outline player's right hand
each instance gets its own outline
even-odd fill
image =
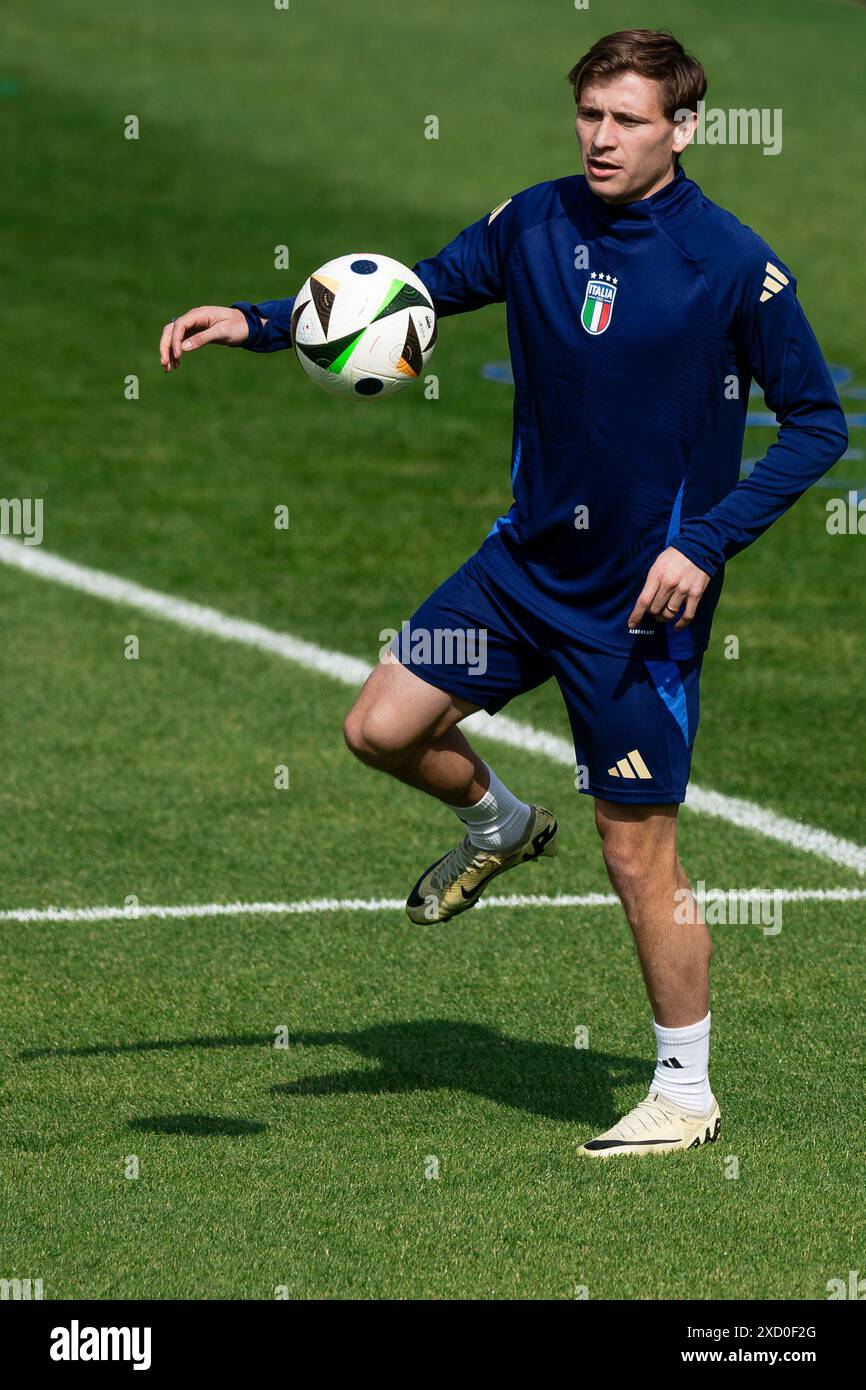
[[[164,372],[179,369],[182,354],[210,343],[238,346],[247,339],[249,330],[244,314],[238,309],[222,306],[206,305],[191,309],[164,326],[160,342],[160,359]]]

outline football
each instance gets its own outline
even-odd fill
[[[300,365],[315,383],[331,393],[366,399],[397,392],[418,378],[433,349],[437,333],[436,317],[431,299],[421,280],[406,266],[384,255],[358,252],[333,259],[312,274],[298,293],[291,323],[292,339]]]

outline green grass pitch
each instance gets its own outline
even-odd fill
[[[45,550],[363,660],[481,540],[508,500],[511,391],[479,374],[507,354],[500,307],[445,322],[434,360],[440,400],[415,390],[367,407],[316,393],[290,356],[208,350],[165,379],[154,351],[162,323],[193,304],[291,294],[317,264],[351,249],[378,249],[411,264],[516,189],[578,168],[565,70],[603,32],[634,23],[671,27],[710,69],[709,104],[783,108],[784,152],[772,158],[753,148],[696,149],[685,166],[712,197],[760,231],[790,265],[825,354],[865,384],[861,86],[866,12],[844,0],[722,9],[693,1],[572,7],[519,1],[413,6],[294,0],[288,12],[220,0],[116,8],[85,0],[54,4],[50,17],[12,0],[0,100],[10,157],[5,161],[3,495],[45,498]],[[393,909],[166,921],[0,924],[3,964],[0,1278],[42,1278],[46,1298],[274,1298],[556,1298],[824,1298],[827,1280],[866,1268],[863,1123],[864,903],[789,903],[779,936],[732,924],[714,931],[712,1079],[724,1114],[720,1143],[696,1154],[599,1166],[576,1160],[575,1145],[638,1100],[652,1072],[650,1016],[626,923],[617,907],[484,909],[424,932]],[[2,566],[0,910],[107,905],[399,898],[455,833],[437,805],[356,765],[341,743],[348,688],[278,657],[201,635]],[[863,843],[863,536],[828,537],[819,488],[730,568],[705,669],[695,782]],[[863,888],[855,870],[687,809],[680,848],[691,878],[726,887]],[[508,879],[506,892],[607,893],[589,801],[574,791],[571,771],[536,753],[478,744],[514,788],[557,809],[564,832],[559,859]],[[508,714],[564,737],[566,719],[553,686],[517,700]],[[834,473],[863,487],[866,466],[854,456]],[[752,429],[746,449],[757,455],[773,435]],[[427,115],[440,117],[439,141],[422,138]],[[290,270],[274,270],[275,246],[289,246]],[[739,636],[740,660],[724,659],[725,635]],[[279,504],[290,508],[288,533],[272,526]],[[139,660],[123,659],[127,635],[139,636]],[[139,140],[123,139],[127,116],[140,118]],[[285,764],[291,786],[275,790],[274,767]]]

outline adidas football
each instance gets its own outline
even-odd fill
[[[418,378],[433,349],[437,335],[436,316],[429,294],[420,279],[401,263],[381,254],[357,253],[332,259],[311,275],[297,295],[291,323],[292,340],[301,366],[314,382],[331,393],[370,398],[396,392]]]

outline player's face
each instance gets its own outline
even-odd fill
[[[634,73],[624,73],[608,81],[584,84],[577,108],[576,129],[584,169],[590,189],[606,202],[621,203],[635,201],[657,191],[674,176],[673,154],[685,148],[691,133],[688,127],[675,123],[665,115],[661,103],[662,89],[658,83]]]

